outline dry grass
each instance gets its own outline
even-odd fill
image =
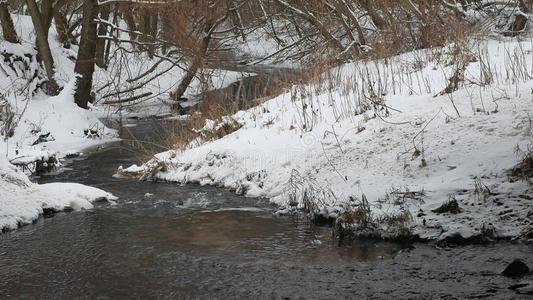
[[[462,212],[462,210],[459,205],[458,201],[452,196],[450,196],[448,200],[444,202],[441,206],[431,211],[437,214],[442,214],[446,213],[457,214],[461,212]]]
[[[510,176],[512,177],[521,179],[533,184],[533,147],[529,147],[524,151],[517,148],[516,153],[519,157],[520,161],[510,172]]]
[[[397,240],[407,240],[412,238],[410,226],[413,220],[413,218],[409,210],[403,206],[400,206],[398,211],[393,213],[387,213],[375,215],[365,195],[362,195],[361,199],[352,198],[349,205],[336,221],[334,228],[334,235],[341,241],[348,239],[374,239]]]
[[[334,203],[338,201],[333,191],[320,185],[315,179],[310,176],[305,176],[299,173],[297,170],[293,169],[285,192],[289,200],[288,202],[289,206],[297,210],[303,211],[309,221],[313,221],[320,213],[321,208],[326,206],[327,203]]]

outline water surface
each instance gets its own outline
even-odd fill
[[[219,188],[147,182],[111,177],[119,165],[129,165],[139,160],[139,154],[127,140],[103,147],[80,159],[72,160],[63,171],[38,178],[39,182],[69,181],[87,184],[110,191],[120,198],[115,205],[99,204],[92,210],[59,214],[0,236],[0,298],[64,299],[77,298],[101,299],[276,298],[477,298],[485,297],[506,299],[523,297],[507,287],[521,281],[502,277],[499,273],[512,258],[520,257],[532,264],[533,247],[525,245],[505,243],[487,246],[471,246],[452,249],[438,249],[429,245],[403,245],[391,243],[363,241],[338,246],[328,227],[314,227],[297,218],[274,216],[275,208],[265,199],[244,198]],[[127,139],[149,140],[159,144],[156,137],[161,125],[158,121],[136,121],[123,136]]]

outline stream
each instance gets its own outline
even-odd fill
[[[126,140],[95,149],[83,157],[71,160],[61,171],[38,178],[38,182],[77,182],[101,188],[113,193],[120,198],[115,205],[99,204],[92,210],[57,214],[52,217],[42,218],[34,224],[0,235],[0,298],[5,299],[78,299],[158,299],[269,298],[280,299],[303,298],[456,298],[526,299],[507,287],[525,280],[533,283],[532,276],[521,279],[509,279],[498,274],[515,257],[525,259],[531,266],[533,262],[533,246],[509,243],[441,249],[425,244],[402,245],[393,243],[362,241],[338,246],[328,227],[314,227],[294,217],[278,217],[273,214],[275,208],[265,199],[245,198],[215,187],[146,182],[111,177],[118,166],[138,163],[139,155],[128,139],[151,139],[161,127],[162,121],[138,120],[130,124],[122,135]]]
[[[95,209],[45,216],[34,224],[0,235],[0,299],[254,299],[333,298],[360,299],[465,298],[516,299],[527,298],[509,287],[526,281],[533,294],[533,276],[517,279],[506,278],[499,273],[515,258],[521,258],[533,267],[533,245],[507,242],[451,248],[439,248],[430,244],[404,244],[370,241],[358,241],[341,245],[332,237],[330,228],[314,226],[296,217],[274,215],[276,208],[266,199],[246,198],[216,187],[147,182],[113,177],[118,167],[141,163],[147,154],[139,150],[136,141],[148,141],[151,152],[164,150],[153,145],[161,144],[176,120],[141,119],[129,120],[122,130],[122,141],[92,149],[80,157],[68,160],[62,169],[35,179],[38,183],[75,182],[101,188],[119,197],[115,204],[97,203]],[[234,98],[238,92],[243,105],[257,98],[269,96],[274,87],[294,78],[294,74],[281,69],[265,70],[263,66],[258,75],[249,77],[206,96],[214,98]]]

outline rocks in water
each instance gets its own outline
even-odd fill
[[[532,240],[533,240],[533,226],[529,227],[531,228],[527,228],[522,231],[521,237],[525,239]]]
[[[49,218],[54,217],[57,212],[57,210],[53,208],[43,208],[43,212],[42,214],[44,218]]]
[[[90,129],[85,129],[84,132],[84,136],[87,138],[91,139],[100,138],[100,134],[99,134],[98,130]]]
[[[93,202],[93,203],[98,204],[105,204],[109,203],[109,199],[105,197],[98,197],[100,198],[96,198]]]
[[[74,151],[70,151],[65,154],[65,158],[70,159],[79,157],[83,154],[80,152]]]
[[[56,166],[60,165],[55,153],[51,153],[43,150],[44,151],[35,151],[21,154],[14,158],[10,159],[10,163],[16,166],[20,167],[24,170],[27,170],[35,174],[41,174],[49,172],[53,170]]]
[[[318,226],[331,226],[335,223],[336,219],[334,216],[318,213],[317,213],[313,215],[311,220],[313,224],[314,224]]]
[[[37,160],[35,163],[34,173],[37,174],[42,174],[47,173],[51,171],[57,166],[59,165],[59,161],[57,159],[54,154],[54,156],[50,156],[47,160]]]
[[[503,270],[501,274],[508,277],[520,277],[525,275],[529,273],[530,269],[529,268],[524,261],[523,261],[519,259],[515,259]]]

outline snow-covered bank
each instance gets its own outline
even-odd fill
[[[98,118],[94,110],[85,110],[78,108],[74,102],[74,80],[67,82],[59,96],[49,97],[41,94],[29,95],[34,87],[28,85],[39,83],[29,80],[33,75],[26,77],[10,73],[27,70],[31,74],[31,68],[37,67],[31,55],[35,54],[33,49],[20,45],[13,45],[2,41],[0,45],[2,51],[9,47],[9,53],[20,53],[19,57],[27,57],[26,64],[12,64],[12,69],[2,62],[1,68],[10,72],[0,73],[0,85],[3,89],[0,95],[0,121],[7,137],[0,142],[0,231],[14,229],[21,225],[33,222],[46,210],[56,211],[88,209],[93,207],[91,202],[101,199],[113,200],[114,196],[99,189],[71,183],[58,183],[39,185],[31,182],[27,174],[38,169],[47,169],[61,163],[61,159],[86,148],[113,141],[117,136],[116,132],[105,127]]]
[[[31,182],[25,174],[11,165],[3,159],[0,159],[0,195],[0,231],[11,230],[34,221],[46,210],[56,211],[89,209],[93,208],[92,202],[103,199],[110,200],[117,199],[113,195],[99,189],[78,184],[72,183],[54,183],[38,185]]]
[[[13,110],[18,124],[14,129],[13,136],[5,141],[0,142],[0,196],[0,231],[13,229],[36,220],[46,210],[59,211],[89,209],[93,207],[91,202],[102,199],[111,200],[116,199],[113,195],[99,189],[72,183],[55,183],[39,185],[31,182],[25,172],[13,165],[25,166],[32,171],[38,163],[49,164],[51,158],[60,164],[62,158],[85,148],[112,141],[116,136],[116,132],[107,128],[100,122],[92,111],[88,111],[78,108],[73,101],[73,83],[69,83],[57,97],[43,97],[31,100],[24,104],[23,111]],[[9,107],[14,107],[17,103],[12,97]]]
[[[59,42],[56,26],[51,26],[48,40],[54,61],[56,81],[63,89],[60,95],[51,98],[42,93],[46,80],[46,74],[37,59],[35,29],[29,15],[12,14],[13,20],[21,43],[13,44],[0,38],[0,131],[0,135],[7,138],[0,140],[0,229],[11,229],[34,220],[46,209],[60,210],[67,209],[82,209],[92,207],[91,202],[100,198],[113,199],[112,195],[100,190],[71,184],[57,185],[37,185],[30,182],[26,175],[35,170],[46,170],[59,163],[66,156],[74,155],[84,149],[113,141],[118,137],[116,132],[105,127],[98,118],[141,117],[172,113],[174,104],[168,96],[179,84],[186,72],[184,68],[179,68],[171,61],[149,58],[147,53],[130,52],[133,46],[128,44],[121,45],[126,50],[117,55],[111,55],[108,68],[95,68],[93,89],[96,102],[87,110],[79,109],[73,102],[74,66],[79,47],[74,44],[67,47]],[[216,70],[205,68],[193,80],[183,96],[191,101],[181,103],[182,107],[197,103],[197,94],[206,90],[223,88],[240,79],[254,74],[244,71]],[[121,103],[121,100],[141,94],[151,94],[141,100]],[[157,76],[153,79],[146,70],[152,70]],[[127,39],[129,34],[121,31],[120,36]]]
[[[153,178],[160,180],[217,185],[232,189],[249,196],[269,197],[287,210],[297,202],[301,207],[312,202],[317,213],[334,216],[357,209],[364,197],[369,200],[372,218],[381,220],[400,215],[407,216],[409,231],[422,238],[443,239],[459,234],[465,239],[482,234],[491,237],[516,237],[526,235],[533,223],[532,187],[526,181],[508,177],[508,171],[520,162],[519,151],[526,151],[533,141],[531,119],[533,113],[532,48],[530,40],[519,42],[507,39],[482,41],[479,45],[466,49],[458,56],[456,47],[451,46],[439,51],[416,51],[383,61],[357,62],[334,70],[314,84],[295,86],[292,90],[253,109],[239,112],[232,117],[243,127],[220,139],[193,146],[184,151],[171,151],[159,154],[143,166],[122,170],[123,174],[153,173],[154,168],[161,170]],[[456,91],[444,93],[456,73],[463,77]],[[458,210],[437,210],[444,203],[458,203]]]

